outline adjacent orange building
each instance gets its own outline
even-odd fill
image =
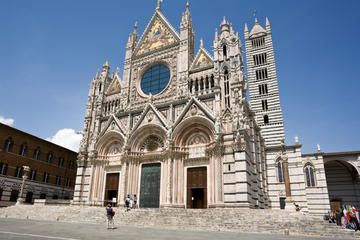
[[[35,199],[72,199],[73,197],[76,174],[77,164],[76,166],[77,153],[68,149],[62,147],[9,126],[0,123],[0,207],[7,206],[15,204],[19,196],[22,181],[23,171],[23,166],[30,166],[30,171],[26,181],[23,195],[26,203],[33,203]]]

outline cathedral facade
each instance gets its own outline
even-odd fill
[[[119,72],[119,68],[111,75],[108,60],[91,82],[78,161],[78,170],[73,203],[101,205],[107,202],[115,202],[121,205],[128,194],[136,195],[140,207],[198,208],[225,207],[282,208],[296,202],[305,212],[320,213],[329,210],[331,201],[325,174],[325,154],[321,152],[305,155],[301,153],[301,145],[297,142],[291,146],[285,146],[282,112],[280,103],[270,22],[266,19],[265,29],[256,21],[250,32],[245,24],[244,34],[248,74],[244,72],[243,47],[238,34],[230,23],[224,18],[215,34],[212,55],[205,49],[201,39],[198,53],[194,53],[194,31],[188,3],[182,16],[179,33],[163,15],[159,0],[158,5],[142,36],[138,37],[136,24],[127,41],[123,77]],[[360,152],[343,153],[345,159],[355,159],[355,163],[348,165],[358,171],[359,167]],[[359,178],[358,172],[354,172],[356,182]]]

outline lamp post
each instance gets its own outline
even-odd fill
[[[23,204],[25,200],[23,196],[24,191],[25,183],[28,177],[28,174],[30,170],[30,167],[29,166],[25,166],[23,167],[24,171],[22,178],[23,179],[22,182],[20,192],[20,197],[18,199],[16,204],[18,205]]]

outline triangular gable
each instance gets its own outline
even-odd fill
[[[211,55],[202,47],[201,46],[194,60],[190,69],[190,70],[195,71],[207,68],[212,68],[214,64]]]
[[[121,91],[120,82],[119,84],[119,79],[115,76],[114,80],[113,81],[109,87],[107,93],[108,94],[112,94],[117,93]]]
[[[186,106],[183,110],[181,114],[180,114],[173,127],[174,128],[185,118],[188,116],[193,116],[200,115],[199,113],[203,114],[204,115],[208,118],[215,123],[216,118],[215,117],[211,112],[211,111],[206,105],[202,103],[197,99],[193,97],[192,97]]]
[[[144,110],[139,119],[136,123],[133,129],[134,132],[137,129],[142,125],[144,125],[150,123],[155,123],[155,122],[159,124],[160,123],[163,127],[168,128],[168,126],[165,119],[164,119],[160,113],[152,104],[148,104],[146,108]]]
[[[156,11],[139,41],[139,42],[134,52],[134,55],[140,55],[148,53],[153,51],[157,49],[160,49],[165,47],[179,42],[180,40],[178,33],[176,31],[166,19],[159,11]]]
[[[121,122],[113,115],[111,115],[107,122],[102,130],[99,135],[100,136],[104,135],[106,132],[111,131],[117,131],[121,133],[121,135],[125,136],[126,134],[125,128]]]

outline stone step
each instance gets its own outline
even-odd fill
[[[281,210],[243,209],[206,209],[202,210],[192,209],[136,209],[126,212],[124,208],[115,208],[116,214],[114,219],[116,225],[130,225],[142,227],[150,227],[193,230],[220,231],[269,233],[283,234],[286,230],[291,235],[327,236],[338,237],[338,239],[350,238],[360,238],[358,233],[340,227],[326,222],[317,217],[307,215],[303,215],[297,212],[288,212]],[[51,206],[21,205],[0,209],[0,217],[47,220],[54,221],[86,222],[106,224],[105,209],[98,207],[76,206]]]

